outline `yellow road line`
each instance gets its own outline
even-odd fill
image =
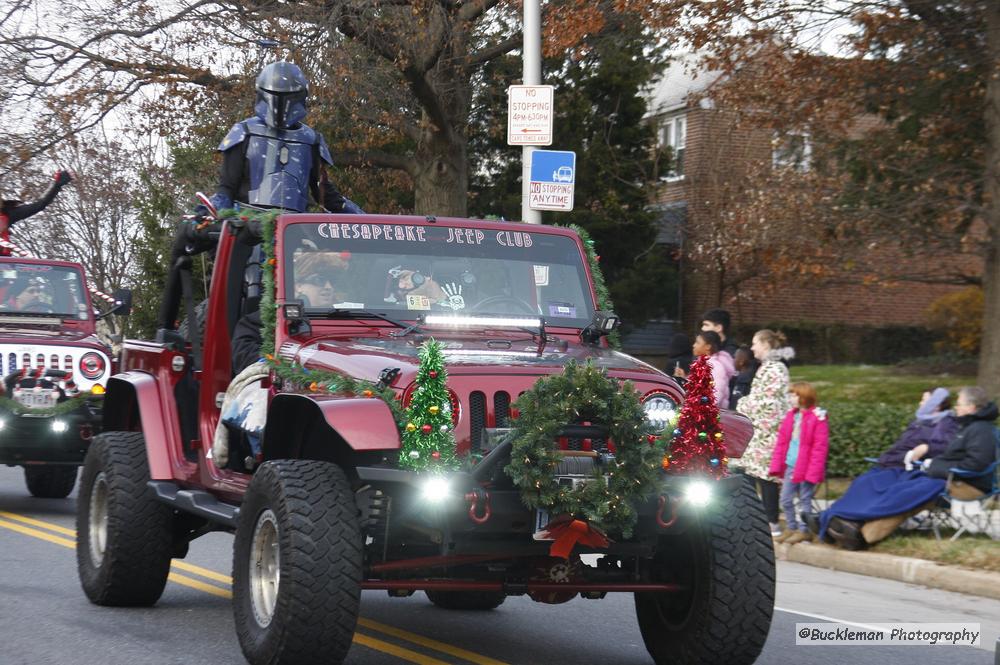
[[[445,643],[388,625],[377,622],[363,617],[359,617],[358,625],[426,647],[454,656],[479,665],[507,665],[506,663]]]
[[[224,589],[171,571],[168,575],[168,580],[172,581],[178,584],[185,586],[224,598],[232,599],[232,592],[228,589]]]
[[[508,665],[501,661],[414,633],[359,616],[358,625],[480,665]],[[17,532],[70,548],[76,549],[75,531],[59,525],[0,510],[0,516],[16,521],[0,520],[0,526]],[[448,663],[361,633],[355,633],[354,642],[420,665],[449,665]],[[231,590],[212,585],[176,572],[169,572],[168,579],[178,584],[220,597],[232,599]],[[171,566],[227,585],[233,584],[231,577],[206,568],[174,559]],[[75,537],[72,541],[22,524],[28,524]]]
[[[0,511],[0,517],[45,529],[75,538],[76,534],[75,530],[52,523],[4,511]]]
[[[226,584],[232,585],[232,577],[180,560],[173,560],[171,566],[206,578],[212,580]]]
[[[379,651],[383,652],[404,660],[421,665],[452,665],[449,663],[396,645],[391,643],[376,639],[367,635],[355,632],[353,639],[354,643]]]
[[[0,519],[0,527],[6,528],[17,532],[51,542],[74,550],[76,546],[75,540],[71,540],[50,534],[30,527]]]

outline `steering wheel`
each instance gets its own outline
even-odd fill
[[[534,307],[528,303],[516,297],[504,295],[498,295],[486,298],[475,305],[469,311],[477,312],[481,311],[485,308],[500,303],[504,303],[515,306],[516,308],[520,309],[529,314],[538,315]]]
[[[22,312],[48,313],[53,313],[55,309],[43,302],[33,302],[23,307]]]

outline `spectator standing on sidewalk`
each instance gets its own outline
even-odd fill
[[[674,377],[682,386],[685,380],[691,364],[694,359],[692,351],[692,343],[688,335],[681,333],[675,333],[671,339],[668,351],[666,369],[666,373]]]
[[[807,382],[796,382],[791,385],[788,396],[791,407],[780,426],[776,444],[770,467],[770,475],[782,478],[780,502],[786,518],[786,530],[776,541],[790,544],[814,540],[804,520],[798,520],[794,501],[799,500],[799,512],[808,514],[812,512],[812,504],[815,488],[824,481],[828,453],[829,433],[826,410],[816,406],[817,397],[815,388]]]
[[[729,408],[735,410],[741,398],[750,392],[752,381],[757,371],[759,364],[748,346],[739,346],[734,357],[734,365],[736,372],[730,382],[730,403]]]
[[[789,372],[783,361],[785,337],[782,333],[763,328],[754,335],[751,350],[761,364],[752,382],[750,394],[739,400],[738,411],[750,419],[754,428],[753,436],[741,458],[733,464],[743,467],[745,473],[756,481],[773,536],[780,536],[778,483],[771,480],[769,474],[771,459],[776,443],[779,426],[788,409]]]
[[[697,335],[692,348],[694,356],[707,356],[712,375],[716,405],[721,409],[729,409],[729,381],[735,374],[735,368],[731,357],[726,353],[720,351],[721,339],[717,333],[710,331],[702,331]]]
[[[720,336],[721,342],[720,350],[729,354],[731,358],[734,357],[738,346],[734,340],[729,336],[731,321],[730,313],[724,309],[715,308],[709,310],[702,315],[701,331],[711,331],[716,333]]]

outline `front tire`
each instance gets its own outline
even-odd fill
[[[647,649],[657,665],[687,665],[721,663],[729,665],[752,665],[761,652],[770,629],[775,597],[775,563],[773,547],[762,506],[750,485],[745,483],[722,504],[709,507],[713,511],[700,524],[692,524],[685,535],[661,538],[656,557],[651,563],[655,581],[676,582],[687,590],[673,593],[635,593],[635,600],[638,622]]]
[[[235,624],[242,651],[251,665],[289,665],[293,663],[342,663],[350,647],[358,618],[362,575],[362,538],[355,499],[344,471],[333,463],[305,460],[277,460],[264,463],[255,473],[243,501],[234,546],[233,583]]]
[[[506,600],[506,594],[481,591],[464,592],[460,591],[436,591],[428,590],[424,593],[433,604],[444,609],[455,610],[486,611],[499,607]]]
[[[72,491],[76,483],[78,470],[76,466],[41,466],[33,465],[24,467],[26,485],[31,495],[40,498],[66,498]]]
[[[106,432],[96,436],[86,456],[77,505],[77,558],[80,581],[86,595],[94,604],[110,606],[150,606],[156,603],[164,589],[170,569],[173,537],[173,509],[158,501],[148,483],[150,479],[144,437],[138,432]]]

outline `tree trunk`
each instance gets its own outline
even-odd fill
[[[418,166],[413,179],[415,192],[414,213],[424,215],[466,217],[468,204],[468,177],[466,136],[464,131],[444,132],[438,131],[426,121],[421,144],[416,151],[415,160]]]
[[[1000,395],[1000,4],[987,2],[985,7],[989,66],[985,104],[986,141],[985,156],[985,183],[984,220],[988,227],[988,233],[983,280],[985,302],[982,340],[979,362],[978,382],[994,399]]]

